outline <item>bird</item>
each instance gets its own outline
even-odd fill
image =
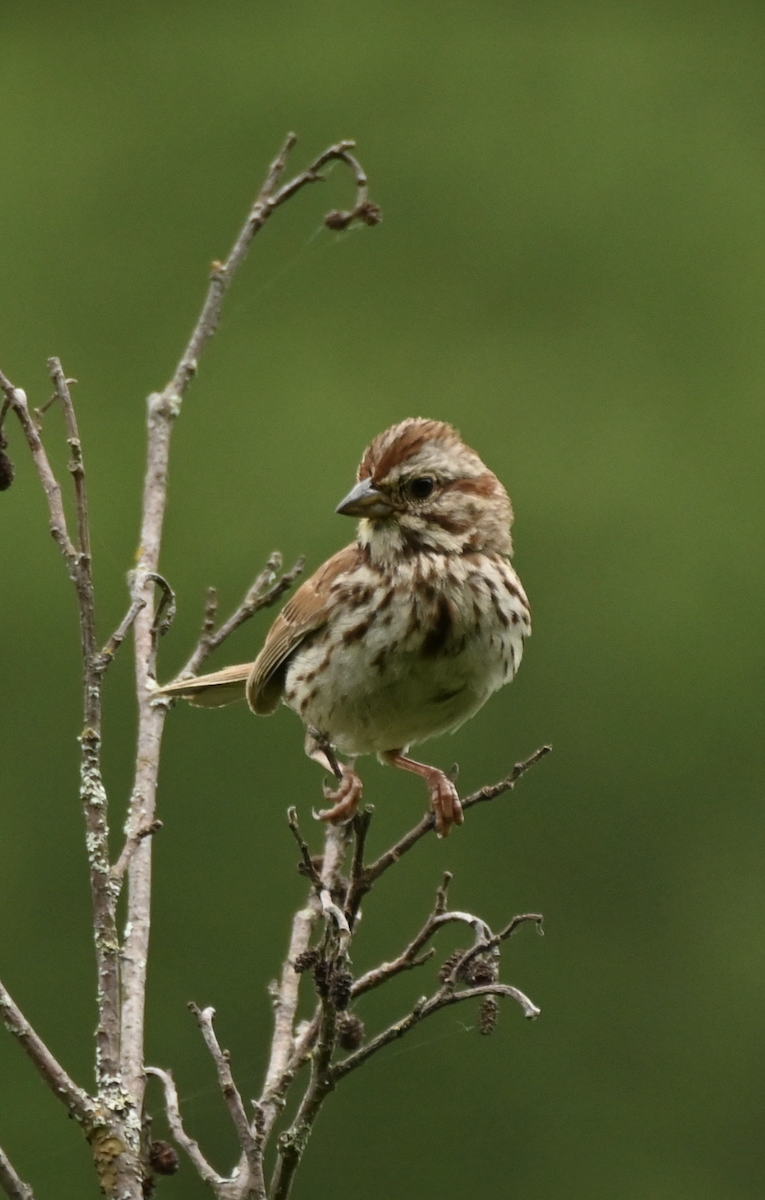
[[[374,437],[362,456],[355,485],[335,511],[359,521],[355,540],[328,559],[294,594],[274,621],[255,662],[232,666],[211,674],[178,680],[158,690],[166,698],[183,697],[196,706],[217,707],[245,697],[254,714],[269,715],[283,702],[300,717],[306,729],[305,753],[340,780],[336,790],[323,789],[331,806],[315,815],[326,822],[343,823],[353,818],[364,791],[355,767],[357,757],[375,753],[380,761],[424,778],[438,837],[445,837],[465,819],[456,786],[443,770],[409,757],[409,747],[459,727],[516,674],[531,626],[529,600],[511,563],[513,510],[505,487],[451,424],[431,419],[407,418]]]

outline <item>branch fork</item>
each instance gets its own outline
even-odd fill
[[[358,922],[358,904],[380,876],[432,828],[421,823],[374,863],[364,863],[364,850],[373,812],[368,806],[347,825],[326,827],[323,856],[313,855],[300,830],[295,809],[288,809],[288,825],[300,853],[299,870],[311,883],[307,902],[294,917],[288,952],[280,981],[272,986],[274,1026],[270,1061],[260,1097],[253,1102],[253,1116],[249,1119],[233,1079],[229,1054],[221,1049],[213,1032],[214,1009],[191,1006],[216,1069],[221,1095],[228,1108],[240,1147],[240,1159],[227,1177],[215,1171],[183,1129],[171,1076],[157,1067],[148,1070],[162,1080],[171,1132],[220,1200],[287,1200],[315,1121],[326,1098],[345,1077],[424,1020],[444,1008],[470,1001],[481,1001],[480,1031],[488,1035],[496,1025],[498,999],[511,998],[529,1020],[539,1015],[539,1008],[519,988],[499,981],[499,949],[521,925],[532,923],[541,928],[541,914],[521,913],[495,933],[479,915],[447,906],[452,875],[446,871],[436,891],[433,908],[420,930],[395,959],[383,963],[354,980],[349,970],[349,950]],[[453,953],[440,970],[438,986],[415,1001],[408,1013],[368,1039],[355,1006],[365,995],[403,972],[425,966],[437,952],[430,944],[442,929],[453,924],[464,926],[473,933],[470,948]],[[546,748],[523,761],[500,783],[475,794],[474,803],[503,795],[528,769],[546,755]],[[312,975],[317,1001],[312,1018],[295,1026],[301,979]],[[277,1130],[290,1089],[305,1068],[309,1074],[295,1116],[285,1129]],[[263,1155],[274,1135],[278,1159],[270,1182],[266,1184]],[[347,859],[350,867],[348,879],[342,873]]]

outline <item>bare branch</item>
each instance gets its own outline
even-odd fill
[[[353,822],[353,830],[355,838],[354,852],[352,858],[350,880],[346,900],[346,914],[352,928],[358,914],[358,907],[364,892],[363,883],[365,871],[364,860],[366,841],[374,810],[373,806],[367,805],[364,810],[356,813]]]
[[[453,874],[447,870],[443,876],[442,882],[437,891],[434,913],[437,917],[447,911],[448,894],[449,888],[453,879]]]
[[[96,1073],[100,1088],[103,1081],[113,1081],[119,1074],[120,1005],[119,1000],[119,940],[116,923],[117,890],[112,879],[108,841],[107,798],[101,773],[100,691],[95,680],[91,679],[94,724],[85,726],[81,735],[81,797],[85,813],[87,850],[92,896],[98,988],[97,1000],[99,1017],[96,1032]]]
[[[290,570],[285,572],[277,579],[282,563],[281,554],[274,552],[234,612],[219,629],[215,630],[215,619],[217,612],[217,598],[214,588],[208,591],[203,632],[193,654],[176,678],[180,679],[198,674],[201,667],[211,653],[257,612],[276,603],[290,587],[303,570],[305,561],[302,555]]]
[[[527,1019],[535,1019],[541,1011],[525,994],[515,987],[497,982],[468,988],[458,992],[445,985],[431,998],[421,997],[406,1016],[373,1038],[368,1043],[333,1066],[331,1072],[333,1082],[337,1082],[366,1061],[385,1046],[402,1037],[413,1027],[443,1008],[482,996],[495,995],[505,995],[515,1000],[520,1005]]]
[[[167,1120],[174,1139],[190,1158],[202,1180],[217,1192],[226,1181],[223,1177],[218,1174],[207,1161],[201,1151],[197,1142],[186,1133],[181,1117],[176,1086],[171,1073],[156,1067],[146,1066],[146,1074],[160,1079],[164,1089]]]
[[[265,1183],[263,1175],[263,1163],[261,1150],[250,1126],[240,1094],[234,1082],[230,1066],[229,1052],[221,1049],[214,1031],[213,1025],[215,1010],[211,1006],[201,1010],[192,1002],[188,1006],[196,1018],[206,1045],[214,1061],[222,1094],[229,1110],[238,1138],[241,1150],[247,1161],[252,1177],[257,1196],[265,1199]]]
[[[283,1132],[278,1139],[278,1158],[274,1170],[269,1193],[271,1200],[287,1200],[296,1171],[299,1165],[314,1123],[324,1101],[334,1086],[331,1071],[331,1060],[335,1048],[337,1032],[337,1010],[330,997],[322,998],[318,1037],[312,1051],[310,1062],[311,1069],[309,1082],[294,1119],[289,1129]]]
[[[144,839],[160,831],[163,826],[162,821],[155,819],[152,823],[138,830],[127,838],[119,857],[111,869],[110,874],[115,884],[121,885],[123,878],[133,856],[138,847]]]
[[[281,980],[274,990],[275,1026],[270,1059],[262,1095],[257,1105],[255,1122],[261,1139],[267,1139],[283,1106],[287,1090],[298,1067],[310,1057],[312,1061],[312,1088],[317,1069],[322,1077],[326,1074],[327,1061],[323,1055],[320,1062],[316,1059],[317,1045],[334,1047],[334,1034],[322,1042],[321,1033],[327,1030],[326,1021],[334,1021],[334,1009],[323,1004],[314,1021],[295,1032],[294,1027],[301,977],[293,965],[309,947],[314,930],[321,915],[321,908],[315,887],[306,905],[295,915],[287,958],[283,968]],[[329,825],[326,830],[321,872],[321,886],[331,893],[337,886],[347,847],[348,831],[345,827]],[[239,1197],[247,1197],[248,1174],[242,1161],[236,1174],[240,1180]],[[279,1194],[272,1189],[269,1194],[272,1198]]]
[[[56,390],[56,395],[62,403],[67,431],[67,438],[72,456],[69,466],[74,482],[78,523],[78,538],[80,555],[87,561],[82,564],[90,575],[91,547],[86,484],[82,448],[75,412],[69,389],[69,383],[77,381],[68,380],[57,357],[48,358],[48,369]],[[91,590],[90,603],[92,609],[93,599]]]
[[[537,925],[538,932],[542,937],[544,934],[543,923],[544,919],[543,914],[531,913],[516,915],[503,929],[496,934],[492,940],[492,944],[498,944],[508,939],[522,923],[533,922]]]
[[[341,948],[345,949],[351,937],[351,930],[344,912],[334,901],[330,891],[324,884],[321,873],[317,868],[311,856],[309,848],[303,837],[299,827],[296,807],[292,806],[288,811],[288,823],[301,851],[302,862],[300,866],[301,873],[305,874],[312,882],[318,893],[322,914],[326,917],[330,917],[337,928],[341,941]]]
[[[300,976],[293,965],[308,948],[314,930],[321,914],[321,907],[315,892],[309,898],[306,906],[295,915],[287,958],[285,962],[281,980],[274,994],[275,1028],[270,1060],[261,1101],[268,1120],[272,1123],[285,1087],[295,1068],[293,1057],[296,1047],[296,1039],[293,1031],[298,998]],[[321,884],[331,889],[335,886],[343,864],[346,846],[346,832],[343,826],[327,826],[320,879]]]
[[[35,1200],[32,1188],[21,1179],[2,1148],[0,1146],[0,1185],[11,1200]]]
[[[107,799],[101,775],[101,659],[97,646],[90,537],[84,464],[77,422],[66,376],[58,359],[50,358],[48,365],[64,414],[71,456],[70,469],[74,480],[78,530],[78,548],[74,546],[68,533],[60,486],[54,476],[23,391],[14,387],[0,371],[0,384],[22,425],[49,503],[51,529],[64,557],[77,594],[84,668],[84,725],[81,737],[80,793],[85,815],[98,978],[97,1074],[99,1081],[114,1078],[118,1074],[119,1007],[118,941],[114,910],[115,898],[110,889],[107,807]]]
[[[352,170],[356,179],[357,191],[356,203],[350,211],[334,210],[325,217],[327,227],[334,230],[346,230],[354,220],[359,220],[368,225],[377,225],[382,219],[382,213],[378,206],[369,200],[368,191],[368,180],[359,162],[349,151],[356,145],[351,140],[339,143],[325,151],[302,173],[285,186],[274,198],[275,205],[287,199],[307,183],[323,180],[324,176],[320,174],[323,167],[333,159],[344,161]]]
[[[441,901],[442,887],[437,899],[437,908],[419,932],[400,955],[394,961],[384,963],[368,972],[354,982],[352,993],[355,998],[381,985],[394,976],[427,960],[417,957],[419,953],[438,930],[447,923],[457,922],[468,924],[473,928],[476,935],[476,943],[473,949],[478,954],[492,945],[492,932],[482,919],[472,914],[454,910],[450,911],[438,910]]]
[[[486,786],[473,793],[462,801],[463,810],[483,802],[492,800],[505,792],[514,788],[516,782],[530,769],[552,752],[552,745],[543,745],[525,760],[516,764],[510,774],[496,784]]]
[[[302,874],[309,878],[319,893],[323,885],[321,873],[314,862],[307,843],[303,837],[299,825],[296,807],[292,806],[288,810],[288,825],[300,849],[302,861],[299,868]]]
[[[419,822],[392,847],[353,878],[346,906],[350,912],[356,912],[364,896],[379,877],[392,866],[425,835],[435,828],[435,820],[432,813],[427,813]],[[509,775],[495,785],[489,785],[473,793],[462,801],[463,811],[481,802],[493,799],[514,787],[523,774],[551,752],[552,746],[543,746],[525,760],[515,765]]]
[[[61,488],[54,475],[34,421],[30,413],[26,393],[20,388],[16,388],[0,369],[0,387],[5,395],[10,407],[18,418],[29,446],[48,501],[51,532],[65,559],[70,576],[74,580],[76,576],[77,560],[77,551],[69,536],[63,504]]]
[[[93,1115],[93,1102],[84,1090],[78,1087],[55,1058],[13,1000],[4,985],[0,981],[0,1013],[7,1029],[15,1036],[50,1089],[66,1106],[71,1116],[87,1130]]]
[[[208,292],[196,327],[171,381],[161,396],[169,416],[176,417],[189,383],[196,373],[200,356],[217,327],[224,297],[245,257],[251,241],[276,209],[308,184],[322,180],[321,169],[333,160],[344,161],[354,173],[357,189],[357,198],[353,210],[354,218],[364,220],[369,207],[367,177],[351,152],[355,144],[352,140],[345,140],[328,147],[306,169],[276,191],[277,185],[286,167],[287,158],[297,141],[295,134],[289,134],[279,154],[272,164],[244,225],[225,262],[213,262]]]
[[[137,600],[132,602],[129,609],[119,626],[110,637],[101,650],[97,666],[100,673],[104,672],[110,664],[129,632],[138,614],[146,604],[145,600]]]
[[[353,143],[343,142],[329,148],[304,173],[277,191],[296,137],[290,133],[268,171],[262,187],[225,262],[213,264],[208,289],[199,317],[172,377],[162,392],[151,395],[148,402],[148,448],[138,560],[131,582],[133,600],[147,603],[135,618],[135,652],[139,714],[137,762],[128,826],[128,837],[154,822],[160,743],[166,711],[165,705],[153,705],[153,613],[150,576],[158,571],[167,489],[168,460],[173,424],[179,413],[188,387],[197,372],[200,357],[218,325],[225,296],[255,236],[276,208],[308,183],[319,179],[319,168],[333,159],[341,159],[353,170],[357,188],[357,205],[368,202],[364,173],[349,153]],[[128,869],[129,893],[122,976],[123,998],[121,1061],[126,1086],[141,1106],[144,1083],[143,1070],[144,1004],[149,937],[151,869],[151,839],[144,839],[133,855]],[[291,1046],[283,1046],[288,1058]]]
[[[505,995],[516,1001],[522,1009],[525,1019],[534,1020],[540,1015],[541,1009],[537,1006],[522,992],[514,986],[497,982],[473,987],[457,992],[452,992],[438,1000],[431,1009],[427,1007],[422,1017],[427,1016],[441,1008],[482,996],[494,996]]]

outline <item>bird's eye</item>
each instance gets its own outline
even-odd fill
[[[432,493],[435,486],[435,481],[431,476],[413,478],[408,485],[408,489],[412,496],[418,499],[423,499],[427,497]]]

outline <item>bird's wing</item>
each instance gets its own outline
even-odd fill
[[[289,657],[306,637],[326,624],[333,608],[331,593],[332,585],[340,574],[353,570],[359,563],[362,552],[356,543],[346,547],[331,558],[299,588],[273,623],[260,654],[253,665],[246,686],[246,695],[251,708],[256,714],[265,715],[274,712],[281,699],[284,686],[284,670]]]
[[[246,694],[246,684],[253,667],[252,662],[228,667],[220,671],[206,675],[194,677],[167,685],[158,691],[158,695],[178,697],[188,700],[193,706],[208,707],[219,707],[235,701],[244,699]]]

